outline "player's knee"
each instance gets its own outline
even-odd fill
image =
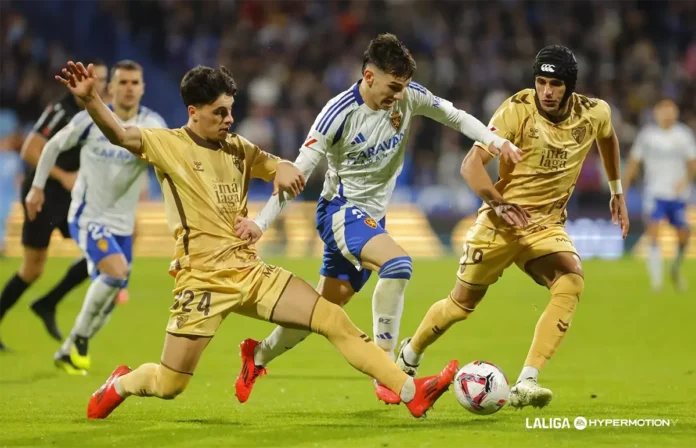
[[[558,306],[574,311],[575,307],[579,301],[584,289],[584,280],[582,276],[574,273],[571,273],[560,276],[551,287],[552,301]]]
[[[389,260],[382,265],[378,273],[380,278],[403,279],[410,280],[413,270],[411,256],[399,256],[401,257],[396,257]]]
[[[339,306],[330,302],[323,297],[319,297],[312,316],[310,327],[311,331],[322,335],[330,339],[340,335],[345,335],[354,332],[359,333],[348,317],[343,309]]]
[[[122,276],[115,276],[104,273],[101,273],[98,278],[103,283],[109,286],[120,289],[123,288],[126,283],[127,279],[127,274]]]
[[[459,306],[464,309],[473,311],[484,297],[488,287],[482,287],[474,288],[473,285],[467,287],[458,281],[454,288],[449,295],[449,299],[456,303]]]
[[[160,364],[156,376],[156,395],[160,398],[168,400],[174,399],[186,389],[193,375],[176,372],[161,365]]]

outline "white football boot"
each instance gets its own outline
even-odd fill
[[[530,405],[536,408],[543,408],[549,404],[553,397],[552,391],[546,388],[541,387],[535,379],[528,378],[520,381],[514,385],[510,392],[509,401],[509,405],[516,409],[520,409]]]

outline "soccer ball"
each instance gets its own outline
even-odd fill
[[[502,370],[492,363],[481,361],[474,361],[461,368],[454,377],[454,389],[456,398],[463,407],[474,414],[481,415],[493,414],[499,410],[506,404],[510,391],[508,380]]]

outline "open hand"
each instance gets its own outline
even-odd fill
[[[55,79],[67,87],[71,93],[82,101],[87,102],[90,98],[99,96],[96,87],[96,78],[93,64],[89,64],[86,68],[80,61],[76,64],[72,61],[68,61],[68,67],[62,69],[62,76],[55,76]]]
[[[610,202],[610,209],[613,225],[620,225],[622,232],[622,236],[625,240],[628,234],[630,224],[625,199],[623,194],[612,195]]]

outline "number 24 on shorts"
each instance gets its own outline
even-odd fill
[[[181,306],[181,311],[188,313],[192,312],[194,310],[190,306],[195,299],[195,293],[191,290],[184,290],[184,291],[176,295],[174,304],[172,308],[173,310],[177,310]],[[202,312],[204,316],[209,316],[211,300],[212,294],[209,292],[203,292],[196,307],[197,311]]]

